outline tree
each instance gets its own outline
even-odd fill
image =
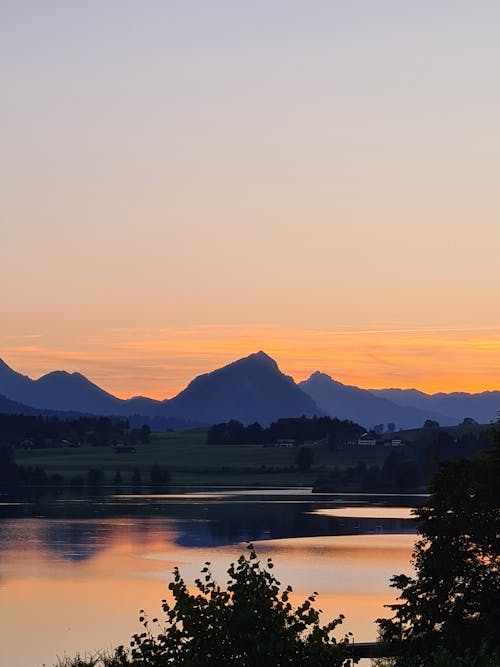
[[[472,427],[477,426],[478,426],[478,422],[474,419],[470,417],[465,417],[461,423],[460,422],[460,426]]]
[[[458,460],[442,462],[439,471],[431,481],[429,502],[414,512],[420,521],[419,536],[413,556],[416,577],[401,575],[393,576],[391,585],[400,591],[399,602],[390,606],[394,613],[392,619],[379,619],[381,639],[398,645],[403,666],[405,656],[412,655],[415,667],[426,667],[430,664],[428,657],[440,647],[454,657],[464,656],[467,652],[477,653],[487,647],[488,651],[500,653],[500,495],[500,432],[495,430],[492,435],[493,445],[490,450],[472,460]]]
[[[417,464],[413,461],[409,460],[407,456],[397,448],[389,452],[384,462],[382,470],[382,479],[389,489],[414,489],[420,486],[421,481]]]
[[[162,485],[167,486],[170,481],[170,474],[168,470],[162,468],[159,464],[155,463],[151,468],[150,477],[151,484],[156,486],[160,486]]]
[[[148,425],[144,424],[143,424],[140,429],[139,434],[139,438],[142,444],[148,444],[150,441],[150,437],[151,429]]]
[[[300,447],[296,454],[295,461],[301,473],[305,473],[310,472],[312,464],[314,460],[314,455],[313,451],[311,447]]]
[[[87,483],[88,487],[95,488],[101,486],[104,482],[104,474],[102,470],[97,468],[93,468],[88,471],[87,476]]]
[[[130,653],[121,646],[114,657],[122,659],[120,664],[154,667],[168,665],[179,667],[212,667],[225,664],[237,667],[280,667],[284,665],[320,667],[339,667],[346,663],[348,639],[347,635],[338,642],[331,635],[343,619],[342,615],[323,626],[319,623],[319,613],[312,605],[316,598],[314,593],[295,609],[290,602],[291,586],[280,592],[280,583],[271,572],[273,565],[269,558],[266,567],[261,564],[253,547],[249,545],[249,554],[240,556],[236,564],[232,563],[228,570],[229,580],[225,591],[215,581],[207,563],[202,570],[202,578],[196,580],[197,593],[190,593],[178,569],[174,569],[174,580],[168,585],[173,597],[173,602],[163,601],[162,608],[166,615],[164,627],[154,618],[151,623],[158,626],[159,632],[155,635],[145,614],[141,612],[140,620],[146,631],[133,636]]]

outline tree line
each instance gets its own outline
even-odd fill
[[[69,446],[87,445],[94,446],[109,446],[121,441],[133,444],[149,442],[151,429],[147,424],[131,429],[128,420],[122,418],[98,416],[87,416],[67,420],[61,419],[56,416],[39,416],[0,414],[0,444],[16,447],[45,448],[64,445]]]
[[[308,418],[304,416],[299,418],[282,418],[274,422],[269,427],[263,427],[257,422],[246,426],[236,420],[215,424],[207,432],[207,445],[220,444],[237,445],[244,444],[267,445],[275,444],[280,440],[292,440],[298,445],[311,441],[316,441],[327,439],[331,446],[339,445],[359,438],[366,431],[363,427],[351,421],[328,417],[316,417]]]
[[[426,487],[431,477],[438,469],[441,461],[448,460],[471,459],[488,448],[491,443],[488,429],[473,433],[466,433],[454,437],[444,429],[438,429],[434,432],[422,431],[422,435],[414,442],[403,447],[387,448],[387,454],[381,466],[373,465],[369,466],[360,461],[354,466],[342,468],[337,466],[326,473],[314,483],[314,492],[414,492]]]
[[[163,466],[157,463],[153,464],[147,473],[143,474],[137,466],[126,475],[117,469],[112,478],[106,479],[103,470],[99,468],[90,468],[86,473],[68,476],[64,476],[57,473],[49,475],[41,466],[23,466],[16,463],[14,459],[14,450],[9,445],[0,445],[0,494],[11,496],[21,493],[24,497],[28,496],[36,499],[48,492],[58,495],[66,486],[74,491],[81,491],[86,489],[90,492],[97,492],[106,484],[113,484],[117,491],[125,485],[139,491],[143,485],[164,490],[170,483],[170,472]]]

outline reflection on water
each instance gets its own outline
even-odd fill
[[[131,499],[114,503],[114,516],[109,516],[110,500],[94,504],[88,518],[75,518],[73,509],[67,510],[69,518],[12,517],[0,520],[0,611],[3,621],[3,638],[0,647],[0,664],[12,667],[41,667],[42,663],[53,665],[56,657],[126,643],[131,634],[139,629],[137,622],[138,610],[144,608],[157,615],[174,565],[179,565],[187,582],[194,582],[205,560],[210,560],[216,579],[225,584],[229,562],[239,556],[247,540],[255,541],[261,558],[272,556],[279,580],[294,587],[295,602],[300,602],[315,590],[319,592],[318,606],[325,611],[325,619],[344,612],[346,619],[342,628],[353,632],[357,641],[375,639],[376,629],[372,620],[384,614],[383,605],[394,598],[387,581],[392,574],[407,570],[414,539],[414,523],[405,519],[368,516],[338,516],[339,499],[313,499],[286,497],[271,502],[269,496],[234,496],[222,498],[217,494],[209,497],[189,494],[184,498],[150,499]],[[23,641],[28,632],[31,642]],[[337,516],[328,514],[335,509]]]
[[[142,503],[147,500],[160,501],[164,500],[171,501],[180,499],[184,501],[188,500],[219,499],[223,498],[228,494],[208,492],[199,492],[197,493],[180,493],[158,494],[115,494],[111,496],[114,502],[117,502],[131,500],[139,501]]]
[[[346,517],[368,518],[379,519],[413,519],[412,508],[408,507],[362,507],[357,506],[353,507],[346,507],[330,509],[317,509],[312,513],[321,516]]]

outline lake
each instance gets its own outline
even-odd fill
[[[0,611],[3,628],[0,650],[0,664],[12,667],[51,667],[59,657],[127,644],[130,636],[141,628],[137,620],[140,608],[161,617],[161,599],[167,596],[167,587],[174,566],[179,566],[187,583],[192,583],[207,560],[218,581],[225,584],[227,567],[252,540],[263,560],[272,557],[276,575],[283,585],[292,584],[294,591],[292,601],[298,603],[316,590],[319,594],[316,606],[324,611],[325,621],[341,613],[347,617],[335,636],[351,631],[355,641],[370,641],[376,638],[375,618],[386,614],[383,605],[392,602],[395,594],[388,586],[391,574],[411,571],[409,563],[415,538],[415,527],[408,510],[423,499],[412,497],[312,494],[310,489],[278,489],[260,490],[221,488],[160,495],[117,495],[75,500],[54,500],[42,503],[0,503]]]

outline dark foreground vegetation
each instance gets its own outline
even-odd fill
[[[413,556],[416,577],[397,575],[393,577],[391,585],[399,591],[398,602],[390,606],[395,615],[391,619],[379,619],[381,640],[389,643],[400,656],[394,664],[415,667],[429,667],[429,653],[438,655],[447,653],[455,658],[465,660],[462,664],[500,665],[500,433],[496,428],[492,433],[492,446],[488,451],[472,460],[444,461],[431,482],[429,503],[414,511],[419,523],[419,536]]]
[[[413,557],[415,576],[395,575],[391,583],[399,592],[398,602],[390,606],[393,618],[377,620],[386,658],[378,659],[377,665],[397,667],[498,667],[500,662],[500,434],[497,429],[492,433],[493,447],[474,459],[443,462],[432,480],[428,503],[416,511],[420,535]],[[323,626],[314,607],[316,593],[295,609],[289,601],[290,586],[283,590],[271,572],[272,562],[263,567],[251,545],[248,553],[229,567],[227,588],[223,589],[214,581],[207,562],[197,583],[197,593],[190,593],[177,568],[170,586],[171,598],[163,601],[164,619],[150,619],[141,611],[143,631],[133,636],[129,647],[119,647],[113,655],[67,662],[67,667],[84,667],[98,664],[108,667],[177,665],[188,667],[201,667],[226,664],[240,667],[294,665],[299,667],[328,665],[334,667],[349,664],[348,636],[336,641],[331,635],[343,619],[342,615]]]
[[[291,586],[281,589],[281,585],[272,572],[273,564],[270,558],[264,566],[259,560],[253,546],[249,545],[248,552],[229,566],[227,587],[223,589],[215,582],[209,568],[210,564],[206,563],[201,572],[202,576],[196,580],[196,593],[190,592],[178,569],[174,569],[174,579],[169,585],[172,599],[162,601],[164,619],[149,619],[142,610],[139,620],[143,626],[143,631],[134,635],[128,647],[118,647],[113,655],[87,659],[77,658],[66,663],[70,667],[82,667],[96,665],[107,667],[143,666],[160,667],[171,665],[178,667],[213,667],[217,665],[279,667],[283,666],[340,667],[345,664],[348,653],[349,636],[345,635],[337,642],[332,633],[343,622],[341,615],[322,626],[319,612],[313,605],[317,594],[313,594],[296,608],[290,602]]]

